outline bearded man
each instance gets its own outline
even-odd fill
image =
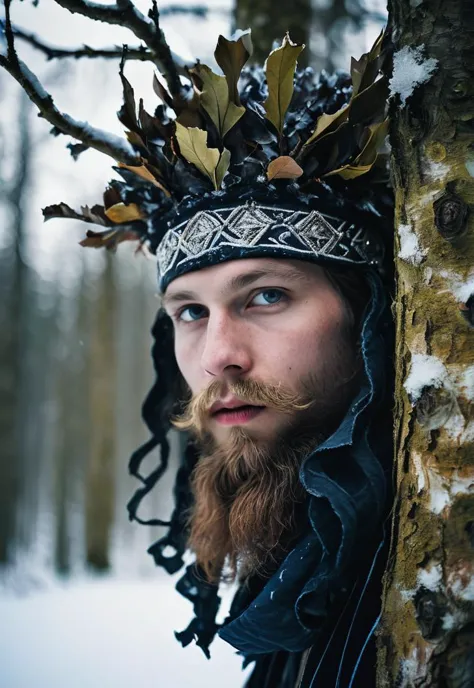
[[[156,380],[143,406],[143,417],[153,437],[131,457],[129,469],[143,484],[128,505],[130,519],[170,528],[148,551],[171,574],[181,569],[186,548],[196,557],[176,586],[193,603],[195,616],[185,631],[176,634],[184,647],[195,640],[207,655],[216,632],[254,665],[247,688],[369,688],[375,684],[375,633],[380,613],[381,580],[387,549],[386,519],[390,508],[392,369],[391,365],[392,205],[385,157],[377,154],[387,134],[386,106],[387,80],[382,71],[386,49],[381,35],[369,53],[353,63],[351,75],[317,76],[310,69],[295,71],[301,48],[286,37],[262,67],[243,67],[252,51],[248,31],[229,41],[221,36],[214,55],[225,76],[197,63],[178,95],[158,81],[154,84],[164,103],[150,117],[140,104],[138,120],[132,90],[123,74],[125,105],[119,113],[141,166],[123,164],[117,169],[125,181],[113,180],[104,195],[104,208],[96,206],[86,215],[114,225],[103,233],[89,232],[84,245],[114,247],[119,241],[138,238],[157,258],[162,305],[153,328]],[[176,477],[176,506],[170,522],[139,519],[137,507],[167,469],[169,454],[167,434],[172,426],[188,434]],[[239,587],[224,625],[216,625],[220,583],[235,580]],[[143,458],[159,447],[160,465],[147,476],[140,472]],[[62,204],[44,210],[47,216],[81,216]]]
[[[157,256],[162,306],[153,329],[156,381],[143,407],[143,416],[154,437],[131,457],[130,469],[144,484],[129,504],[130,517],[137,519],[137,505],[166,469],[169,450],[166,434],[171,425],[188,435],[176,482],[176,505],[168,533],[149,549],[157,564],[174,574],[182,565],[186,548],[196,557],[176,586],[194,604],[195,617],[185,631],[175,634],[184,646],[195,640],[206,654],[216,632],[244,656],[246,664],[256,662],[246,688],[361,687],[375,686],[375,632],[380,614],[381,580],[387,553],[386,521],[390,505],[392,371],[391,367],[390,266],[391,202],[383,160],[375,154],[387,131],[384,110],[387,83],[378,73],[384,57],[380,37],[371,52],[356,63],[359,74],[319,78],[310,71],[296,72],[292,97],[282,125],[272,110],[274,60],[291,61],[299,48],[288,40],[267,59],[266,74],[259,67],[243,68],[235,106],[246,110],[226,136],[219,163],[230,149],[230,164],[219,191],[209,191],[202,181],[207,169],[195,130],[176,124],[176,141],[186,165],[179,159],[173,170],[182,186],[178,206],[148,210],[146,241]],[[219,125],[209,104],[209,69],[202,65],[193,70],[206,117],[201,121],[212,141]],[[219,584],[235,580],[239,586],[228,617],[220,628],[216,623]],[[218,48],[243,50],[248,34],[232,42],[221,38],[215,53],[231,88],[229,67]],[[160,446],[161,464],[149,477],[139,473],[140,460],[155,446]],[[121,197],[150,209],[150,200],[135,188]]]

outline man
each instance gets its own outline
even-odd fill
[[[375,681],[374,635],[380,612],[381,579],[387,547],[386,520],[390,506],[391,434],[390,292],[391,201],[383,159],[377,153],[388,131],[384,112],[388,81],[380,74],[385,55],[381,35],[370,52],[352,65],[352,74],[316,78],[310,69],[294,73],[301,48],[286,38],[261,67],[243,67],[251,52],[248,32],[230,41],[220,37],[215,56],[224,77],[199,64],[189,72],[193,80],[177,95],[156,84],[164,103],[152,117],[140,109],[137,120],[131,87],[122,74],[126,105],[119,113],[142,165],[117,167],[125,182],[114,180],[104,195],[105,208],[93,207],[94,216],[113,228],[101,233],[89,232],[84,245],[112,247],[123,239],[138,238],[156,255],[163,305],[153,327],[156,380],[144,404],[142,414],[153,436],[130,459],[130,470],[143,484],[128,505],[130,517],[142,522],[136,510],[167,468],[169,453],[167,434],[172,425],[188,434],[176,479],[176,507],[169,524],[156,518],[145,523],[169,526],[169,532],[149,549],[157,564],[173,574],[182,567],[186,548],[196,557],[176,586],[194,605],[195,619],[177,636],[184,646],[195,640],[207,655],[216,632],[255,664],[248,688],[370,687]],[[219,584],[234,579],[240,586],[224,626],[216,625]],[[142,458],[159,446],[161,464],[147,476],[140,474]],[[64,205],[48,208],[44,214],[79,216]]]

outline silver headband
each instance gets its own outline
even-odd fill
[[[383,253],[381,241],[366,229],[328,215],[324,215],[314,210],[306,211],[273,207],[248,202],[240,206],[199,211],[192,217],[169,229],[161,242],[157,251],[159,280],[163,290],[171,280],[184,273],[238,257],[277,256],[298,258],[304,260],[329,259],[344,263],[380,266]]]

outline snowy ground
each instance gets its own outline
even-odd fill
[[[55,585],[49,589],[20,596],[0,591],[0,688],[223,688],[240,688],[244,680],[240,659],[232,648],[218,638],[212,646],[210,662],[195,645],[184,650],[174,638],[173,631],[183,629],[191,618],[191,605],[174,591],[169,579],[128,581],[106,578]]]

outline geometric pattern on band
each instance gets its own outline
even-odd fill
[[[205,264],[206,254],[211,259],[223,247],[236,249],[255,248],[267,249],[274,255],[280,250],[287,256],[293,254],[297,257],[329,257],[346,263],[380,265],[383,249],[381,243],[365,229],[313,210],[305,211],[262,205],[248,200],[245,204],[235,207],[199,211],[192,217],[170,228],[165,234],[157,250],[158,270],[161,281],[171,271],[181,274],[186,271],[186,265],[193,266],[200,262]]]

